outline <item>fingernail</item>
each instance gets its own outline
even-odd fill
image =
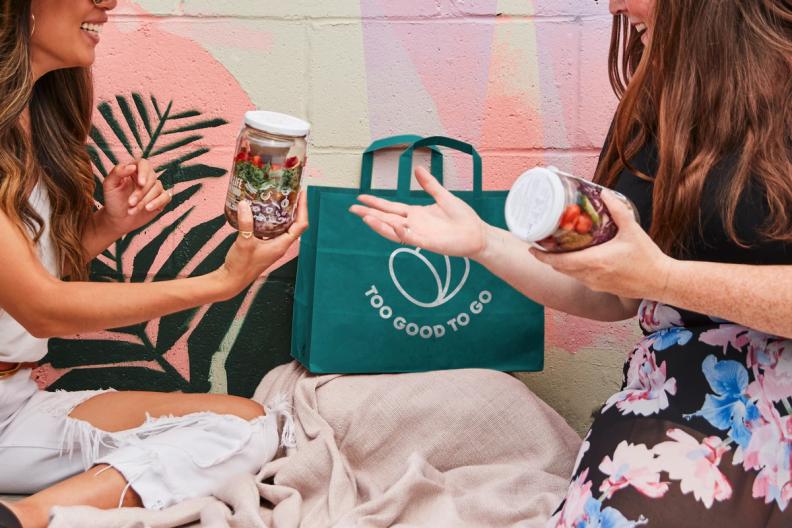
[[[134,196],[130,197],[129,203],[131,207],[133,207],[138,203],[138,199],[137,196],[132,195]]]
[[[150,203],[146,205],[145,208],[147,211],[152,211],[154,207],[153,206],[154,204],[152,203]]]

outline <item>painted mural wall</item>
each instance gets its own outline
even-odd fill
[[[484,158],[485,188],[506,189],[522,171],[539,164],[552,164],[579,175],[591,176],[615,103],[607,81],[606,58],[611,22],[606,2],[572,0],[121,0],[104,32],[95,71],[97,106],[89,147],[98,181],[116,163],[137,156],[149,157],[174,195],[174,204],[154,223],[111,246],[92,266],[96,281],[152,281],[204,273],[218,266],[234,235],[221,217],[233,145],[244,110],[259,108],[295,114],[313,122],[308,165],[308,184],[357,186],[361,150],[373,139],[399,133],[452,136],[475,144]],[[71,389],[113,386],[117,388],[225,392],[249,396],[263,373],[288,359],[289,326],[295,267],[292,254],[276,265],[268,282],[259,281],[237,298],[135,326],[51,341],[49,357],[36,374],[42,386]],[[620,384],[622,362],[638,333],[635,322],[604,326],[548,311],[546,372],[521,375],[522,379],[581,432],[588,426],[590,413]],[[463,189],[470,184],[470,167],[463,158],[452,158],[448,187]],[[375,185],[392,186],[393,158],[377,164]]]

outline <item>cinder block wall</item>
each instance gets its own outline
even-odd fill
[[[97,178],[116,161],[147,152],[180,200],[153,226],[109,250],[93,268],[100,280],[150,280],[200,273],[217,265],[232,233],[220,218],[232,145],[245,109],[260,108],[296,114],[313,122],[309,159],[309,184],[356,186],[361,151],[372,139],[396,133],[443,134],[476,144],[485,159],[485,187],[504,190],[524,170],[540,163],[553,164],[579,175],[591,175],[616,102],[607,82],[606,61],[611,22],[606,3],[589,0],[168,0],[121,0],[103,35],[95,70],[98,108],[91,145],[97,164]],[[291,293],[289,257],[276,265],[282,278],[257,284],[235,300],[131,328],[53,341],[49,361],[37,373],[41,385],[68,388],[114,385],[118,387],[249,393],[262,373],[287,357],[289,307],[278,301]],[[521,376],[525,382],[582,433],[588,425],[591,411],[619,386],[623,361],[638,333],[635,322],[607,326],[548,312],[546,372]],[[450,187],[463,188],[470,183],[468,161],[455,156],[450,164]],[[377,167],[377,184],[392,185],[393,158],[386,156]]]

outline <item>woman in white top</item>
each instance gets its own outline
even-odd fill
[[[281,257],[308,226],[304,199],[296,222],[287,234],[266,243],[252,237],[253,220],[248,203],[240,205],[240,235],[220,268],[204,276],[164,282],[132,284],[87,283],[87,263],[121,236],[150,222],[172,199],[145,159],[118,165],[104,181],[105,208],[94,212],[92,171],[85,147],[93,107],[90,70],[101,30],[117,0],[0,0],[0,239],[3,249],[0,255],[0,493],[35,493],[19,502],[0,505],[0,527],[45,527],[52,506],[78,504],[106,508],[122,505],[161,508],[183,499],[209,494],[233,474],[256,471],[278,450],[277,414],[247,399],[218,395],[99,391],[46,393],[37,389],[26,363],[38,361],[46,354],[46,338],[135,324],[170,313],[234,297]]]

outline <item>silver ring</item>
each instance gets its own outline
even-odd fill
[[[168,188],[166,191],[169,197],[169,199],[171,199],[173,198],[173,194],[172,189]]]

